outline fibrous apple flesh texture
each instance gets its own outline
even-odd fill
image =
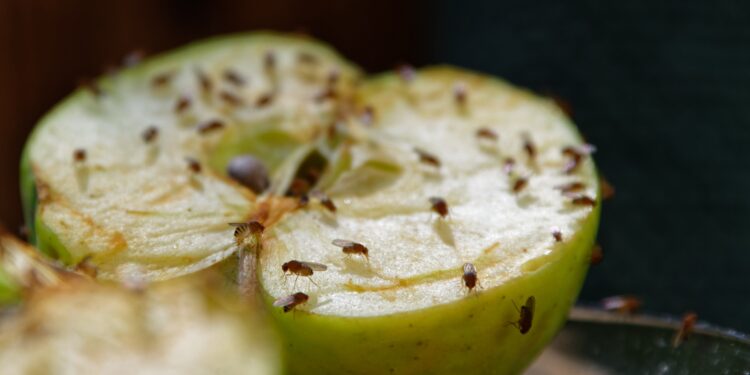
[[[209,42],[155,60],[103,83],[104,97],[79,92],[46,118],[26,150],[26,168],[34,173],[38,193],[37,238],[72,263],[90,254],[105,278],[141,277],[163,279],[194,272],[227,258],[237,250],[229,223],[259,217],[267,227],[260,253],[260,280],[267,303],[300,291],[311,298],[286,315],[280,308],[272,310],[286,341],[286,362],[292,372],[335,373],[452,373],[470,368],[480,373],[507,373],[521,370],[561,326],[584,277],[598,221],[598,206],[577,205],[555,187],[578,181],[586,186],[580,194],[599,200],[594,164],[586,158],[571,175],[562,172],[568,160],[560,150],[583,143],[574,127],[553,103],[492,78],[451,68],[432,68],[418,71],[415,78],[384,74],[356,87],[357,70],[318,44],[280,37],[256,36]],[[225,165],[239,153],[261,158],[272,175],[270,188],[259,197],[224,176]],[[283,196],[305,165],[320,167],[315,185],[337,203],[335,214],[314,199],[304,207]],[[280,265],[292,259],[326,264],[328,269],[307,279],[284,276]],[[511,324],[520,320],[517,309],[532,295],[537,300],[531,330],[523,335]],[[331,242],[336,239],[354,240],[368,247],[369,257],[346,255]],[[480,284],[471,294],[461,283],[463,263],[474,263]],[[212,76],[214,94],[206,95],[192,71],[198,67]],[[429,197],[441,197],[448,203],[449,215],[443,219],[430,209]],[[145,145],[139,134],[152,124],[161,129],[157,145]],[[196,124],[218,118],[226,125],[205,135],[197,131]],[[153,88],[152,77],[171,71],[177,72],[166,87]],[[186,113],[175,114],[174,105],[181,95],[189,95],[192,104]],[[247,79],[244,86],[221,78],[230,67]],[[204,163],[200,173],[190,172],[183,158],[191,157]],[[275,73],[267,71],[264,55],[275,51]],[[499,135],[497,140],[477,138],[477,131],[486,128]],[[75,164],[72,155],[77,148],[87,149],[87,160]],[[219,93],[227,89],[245,104],[229,103]],[[275,99],[263,107],[252,104],[271,91]],[[436,156],[438,163],[420,161],[420,151]],[[529,180],[524,189],[513,191],[519,178]],[[563,240],[556,243],[551,228],[560,228]],[[334,81],[336,95],[321,95]],[[515,167],[508,174],[508,158],[515,160]]]

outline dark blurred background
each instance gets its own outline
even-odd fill
[[[573,118],[590,142],[600,146],[596,158],[599,168],[617,188],[615,200],[605,203],[599,239],[605,250],[605,261],[591,270],[581,297],[583,301],[595,301],[608,295],[628,293],[642,296],[647,311],[680,315],[687,310],[695,310],[704,320],[750,332],[750,235],[750,3],[741,1],[621,2],[585,1],[517,1],[431,1],[238,1],[223,0],[161,1],[5,0],[0,3],[0,220],[11,228],[22,225],[18,187],[18,163],[23,143],[36,121],[83,78],[97,75],[134,48],[156,53],[210,35],[263,28],[305,32],[329,42],[349,58],[373,72],[387,70],[404,61],[417,65],[445,62],[502,76],[514,83],[564,98],[573,107]]]

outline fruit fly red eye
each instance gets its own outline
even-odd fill
[[[174,74],[171,72],[166,72],[157,75],[152,78],[151,83],[152,87],[153,87],[157,88],[162,87],[170,83],[172,79]]]
[[[416,71],[413,66],[412,66],[408,64],[401,64],[403,65],[399,65],[396,69],[399,76],[404,82],[408,83],[413,81],[416,76]]]
[[[432,209],[435,212],[442,218],[444,218],[449,214],[447,202],[443,198],[437,197],[430,197],[429,202],[431,203]]]
[[[561,242],[563,238],[562,237],[562,233],[559,227],[552,227],[551,231],[552,235],[556,242]]]
[[[526,301],[526,302],[520,309],[516,308],[519,313],[519,317],[518,321],[509,323],[509,324],[514,326],[519,330],[521,334],[525,334],[529,332],[532,326],[535,309],[535,296],[529,296]]]
[[[467,100],[467,91],[466,86],[463,82],[459,82],[454,85],[453,90],[454,101],[459,105],[465,105],[465,104]]]
[[[495,141],[499,138],[496,132],[488,128],[481,128],[476,131],[476,136],[481,139],[485,139]]]
[[[238,96],[230,92],[226,91],[221,91],[219,94],[220,99],[224,101],[226,103],[232,106],[240,106],[244,104],[243,100]]]
[[[261,95],[256,101],[255,105],[259,108],[265,107],[269,105],[273,102],[274,97],[273,93],[268,93]]]
[[[310,64],[314,64],[318,63],[318,58],[314,55],[310,53],[306,52],[299,52],[297,56],[299,62],[301,63]]]
[[[512,189],[514,193],[518,193],[522,191],[528,184],[528,179],[526,178],[518,178],[514,183]]]
[[[143,141],[148,144],[153,142],[158,138],[159,132],[158,128],[154,126],[151,126],[144,130],[141,136]]]
[[[608,311],[613,311],[621,313],[630,314],[634,313],[642,306],[642,301],[638,298],[634,296],[630,295],[622,295],[620,296],[614,296],[605,298],[601,302],[604,309]]]
[[[592,206],[590,207],[596,206],[596,200],[588,196],[584,195],[580,195],[572,198],[571,203],[575,205],[588,206]]]
[[[234,233],[234,237],[238,246],[242,245],[245,241],[245,240],[251,236],[258,236],[262,234],[265,228],[263,225],[256,221],[249,221],[251,222],[239,223],[229,223],[229,225],[235,227]]]
[[[478,280],[477,272],[475,266],[471,263],[465,263],[463,266],[463,274],[462,278],[465,286],[471,291],[476,285]]]
[[[185,160],[188,165],[189,170],[196,174],[201,172],[202,171],[202,167],[200,163],[200,162],[195,159],[190,157],[186,157]]]
[[[515,163],[515,159],[509,157],[504,160],[503,167],[503,171],[506,175],[510,175],[513,171],[515,167],[516,161]]]
[[[368,248],[363,245],[359,243],[347,240],[340,239],[336,239],[332,241],[333,246],[334,245],[342,248],[342,251],[346,254],[357,254],[365,256],[367,258],[369,258],[369,252]]]
[[[680,329],[678,331],[675,335],[672,345],[675,348],[679,347],[682,343],[686,341],[692,333],[697,322],[697,314],[691,312],[687,312],[683,317]]]
[[[599,244],[595,244],[593,248],[592,247],[590,262],[591,265],[595,265],[599,264],[603,260],[604,256],[602,248]]]
[[[87,157],[87,151],[84,149],[79,149],[81,148],[74,150],[73,154],[73,158],[76,163],[82,163],[86,161]]]
[[[556,189],[558,189],[564,194],[566,194],[580,191],[584,189],[585,189],[585,185],[583,183],[579,182],[572,182],[570,183],[556,186]]]
[[[523,148],[529,159],[533,161],[536,157],[537,153],[536,147],[533,142],[533,141],[528,133],[524,133],[523,136]]]
[[[202,70],[200,69],[196,69],[195,74],[201,89],[203,93],[209,93],[212,91],[213,87],[213,83],[206,73]]]
[[[431,165],[435,167],[440,167],[441,163],[439,159],[434,155],[423,150],[418,148],[414,148],[414,150],[417,154],[419,158],[422,163]]]
[[[234,70],[230,69],[226,69],[223,74],[223,78],[228,82],[236,86],[243,86],[247,83],[246,82],[245,78],[240,74]]]
[[[174,109],[177,114],[185,112],[191,106],[191,102],[190,98],[186,96],[182,96],[176,101]]]
[[[273,306],[276,307],[283,307],[283,310],[285,313],[290,311],[299,305],[305,303],[309,300],[309,297],[306,293],[298,292],[291,295],[280,298],[274,301]]]
[[[210,120],[205,122],[198,125],[197,129],[198,133],[203,134],[205,134],[219,130],[223,128],[224,128],[224,123],[222,121],[214,119],[215,120]]]

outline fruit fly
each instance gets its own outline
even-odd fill
[[[484,128],[477,129],[476,136],[481,139],[485,139],[495,141],[499,138],[496,132],[491,129],[482,127]]]
[[[559,227],[552,227],[551,230],[552,235],[556,242],[561,242],[563,238],[562,235],[562,233]]]
[[[429,200],[432,210],[438,214],[441,218],[445,218],[449,213],[447,202],[443,198],[437,197],[430,197]]]
[[[309,297],[306,293],[298,292],[293,294],[280,298],[274,301],[273,306],[276,307],[283,307],[283,310],[285,313],[290,311],[299,305],[305,303],[309,300]]]
[[[468,288],[470,293],[477,284],[478,280],[477,272],[475,266],[471,263],[466,262],[463,266],[463,274],[462,278],[464,285]]]
[[[174,109],[175,113],[183,113],[190,108],[191,104],[191,102],[190,98],[186,96],[182,96],[176,101]]]
[[[318,62],[318,58],[314,55],[308,52],[299,52],[297,56],[297,58],[300,63],[309,64],[315,64]]]
[[[320,204],[333,214],[337,211],[337,208],[333,201],[324,193],[316,190],[316,191],[311,192],[311,195],[318,200]]]
[[[273,102],[274,97],[274,93],[267,93],[258,97],[256,101],[255,106],[259,108],[265,107],[269,105]]]
[[[453,90],[453,94],[456,104],[463,106],[466,103],[467,99],[467,90],[466,86],[463,82],[459,82],[454,85]]]
[[[555,188],[559,190],[564,194],[567,194],[581,191],[581,190],[585,189],[585,185],[583,183],[579,182],[573,182],[565,184],[556,186]]]
[[[203,93],[210,93],[213,88],[213,83],[207,74],[202,70],[198,68],[194,72]]]
[[[601,302],[603,308],[608,311],[613,311],[625,314],[632,314],[636,312],[642,305],[642,301],[638,298],[634,296],[630,295],[621,295],[619,296],[614,296],[605,298]]]
[[[691,312],[684,314],[680,328],[677,332],[674,337],[672,344],[674,348],[678,347],[687,340],[692,332],[697,321],[697,314]]]
[[[415,147],[414,150],[417,154],[419,158],[420,162],[431,165],[435,167],[440,167],[441,163],[439,159],[434,155],[423,150]]]
[[[528,133],[524,133],[523,136],[523,148],[529,159],[533,161],[536,157],[537,153],[536,147],[533,141]]]
[[[198,125],[197,130],[200,134],[205,134],[210,133],[214,131],[222,129],[224,127],[224,123],[222,121],[218,120],[210,120],[205,122]]]
[[[614,197],[615,193],[615,189],[613,185],[612,185],[602,176],[600,176],[599,181],[600,190],[601,194],[602,200],[608,200]]]
[[[356,255],[362,255],[369,260],[369,254],[368,248],[363,245],[359,243],[347,240],[340,239],[336,239],[332,241],[333,246],[334,245],[342,248],[342,250],[345,254]]]
[[[269,72],[274,70],[276,66],[276,58],[275,54],[271,51],[267,51],[264,56],[263,64],[266,71]]]
[[[87,157],[87,153],[85,149],[80,148],[73,151],[73,158],[76,163],[82,163],[86,161]]]
[[[223,78],[228,82],[236,86],[244,86],[246,82],[245,78],[237,72],[231,69],[226,69],[223,74]]]
[[[154,126],[151,126],[146,129],[145,129],[141,135],[142,139],[145,143],[149,144],[153,142],[158,138],[159,132],[158,128]]]
[[[522,191],[528,184],[528,178],[517,178],[513,185],[512,189],[514,193],[518,193]]]
[[[586,195],[579,195],[572,198],[571,203],[575,205],[586,206],[592,206],[590,207],[596,206],[596,200]]]
[[[157,75],[152,78],[151,82],[152,86],[158,88],[158,87],[162,87],[170,83],[174,74],[171,72],[166,72]]]
[[[577,147],[570,146],[563,148],[562,153],[565,156],[569,158],[564,167],[564,172],[567,174],[573,173],[577,169],[584,157],[589,155],[597,150],[593,145],[585,144]]]
[[[202,167],[200,163],[200,162],[195,159],[190,157],[186,157],[185,160],[188,165],[189,170],[196,174],[201,172],[202,171]]]
[[[311,277],[315,271],[323,271],[327,270],[327,266],[319,263],[299,261],[295,260],[290,260],[289,262],[283,263],[281,267],[283,272],[286,274],[288,272],[292,274],[296,275],[294,288],[296,288],[296,281],[299,276],[308,277],[310,281],[317,286],[317,284],[313,281]]]
[[[226,91],[221,91],[219,94],[220,99],[232,106],[240,106],[244,104],[241,98],[234,94],[230,92]]]
[[[513,171],[515,167],[515,159],[509,157],[504,160],[503,165],[503,172],[507,174],[505,175],[510,175]]]
[[[263,225],[256,221],[249,221],[251,222],[239,223],[229,223],[229,225],[235,227],[234,233],[234,237],[237,244],[239,246],[246,242],[246,240],[252,236],[254,237],[253,241],[257,242],[257,237],[262,234],[265,228]]]
[[[603,260],[604,256],[602,249],[602,248],[599,244],[595,244],[593,248],[592,249],[591,255],[590,262],[591,265],[595,265],[599,264]]]
[[[519,330],[521,334],[526,334],[531,329],[532,325],[535,308],[535,296],[529,296],[526,301],[524,305],[519,308],[515,305],[515,302],[513,302],[514,306],[519,314],[519,319],[515,322],[510,322],[507,324],[514,326]]]

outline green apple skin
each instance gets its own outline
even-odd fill
[[[453,374],[464,373],[487,374],[515,374],[523,370],[543,349],[565,323],[568,311],[575,301],[590,263],[591,249],[595,241],[600,211],[598,204],[574,237],[566,240],[559,250],[526,265],[524,275],[503,285],[470,293],[462,300],[417,311],[370,318],[351,318],[316,315],[304,312],[304,305],[297,311],[285,313],[279,308],[271,308],[274,321],[282,333],[286,369],[289,374]],[[515,306],[522,306],[529,296],[537,298],[532,327],[528,333],[522,334],[512,324],[520,318]],[[273,302],[267,296],[266,301],[269,306]]]

